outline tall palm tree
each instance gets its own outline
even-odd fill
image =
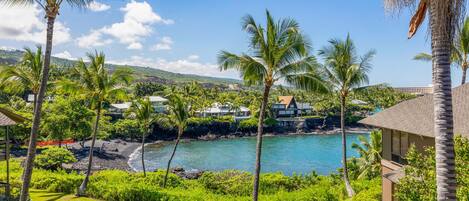
[[[354,195],[354,192],[349,182],[347,164],[347,156],[346,151],[347,147],[346,138],[345,122],[346,104],[346,99],[353,90],[363,85],[368,83],[368,76],[367,74],[371,67],[370,62],[375,53],[374,51],[370,51],[361,57],[358,56],[353,41],[348,34],[346,40],[333,39],[329,41],[330,44],[319,51],[319,53],[324,59],[324,70],[329,83],[340,98],[341,108],[341,126],[343,155],[342,159],[343,165],[343,176],[347,192],[350,197]]]
[[[452,42],[457,29],[465,15],[466,0],[419,0],[415,14],[411,20],[409,30],[409,39],[414,35],[424,20],[425,16],[429,14],[429,26],[431,34],[432,58],[434,75],[433,80],[434,123],[435,144],[436,154],[436,168],[437,200],[456,200],[456,192],[457,186],[455,169],[455,165],[453,122],[452,99],[451,76],[451,56]],[[389,9],[400,9],[415,5],[418,0],[385,0],[385,7]]]
[[[144,176],[146,176],[146,172],[144,158],[144,154],[145,136],[151,133],[151,126],[155,119],[155,115],[153,106],[148,97],[144,99],[140,99],[132,104],[131,109],[135,117],[139,123],[140,128],[142,131],[142,137],[141,152],[142,154],[141,159]]]
[[[462,72],[461,85],[466,83],[466,79],[467,71],[469,67],[468,55],[469,53],[469,17],[465,19],[464,24],[461,29],[457,30],[457,36],[453,42],[452,48],[451,59],[451,63],[455,64],[456,66],[461,68]],[[428,62],[432,62],[432,55],[427,53],[418,53],[414,58],[414,60],[419,60]],[[433,76],[435,73],[433,70]]]
[[[32,173],[34,160],[36,152],[37,133],[38,133],[41,115],[42,104],[46,89],[49,76],[49,70],[51,58],[51,53],[52,49],[54,24],[62,3],[65,2],[72,7],[83,8],[87,7],[89,3],[94,0],[5,0],[1,2],[7,5],[30,5],[36,3],[45,11],[45,15],[47,19],[47,24],[46,45],[45,54],[40,85],[37,95],[36,105],[34,107],[34,115],[32,124],[25,169],[23,175],[23,182],[20,197],[20,201],[26,201],[29,196],[29,189]]]
[[[381,163],[382,155],[381,157],[382,147],[382,136],[381,131],[375,130],[370,133],[370,140],[363,136],[359,136],[360,144],[354,143],[352,144],[352,148],[356,150],[360,154],[360,158],[358,159],[359,167],[359,173],[358,178],[370,177],[368,178],[379,176],[381,169]]]
[[[167,187],[166,186],[168,176],[171,163],[173,159],[182,135],[187,126],[188,122],[189,114],[189,106],[187,102],[179,95],[175,94],[170,97],[168,108],[169,115],[167,115],[166,124],[176,128],[177,130],[177,138],[171,155],[169,160],[168,160],[165,177],[164,176],[163,188]]]
[[[66,91],[86,97],[91,101],[91,108],[95,110],[96,116],[94,124],[91,144],[89,152],[89,156],[86,176],[78,191],[77,195],[82,197],[85,193],[92,167],[93,151],[97,134],[99,131],[99,123],[102,113],[102,103],[114,99],[123,99],[126,95],[126,87],[132,80],[131,72],[126,69],[117,69],[110,75],[105,66],[105,54],[96,52],[95,54],[88,53],[87,55],[90,62],[88,65],[82,60],[78,61],[74,70],[74,76],[75,80],[66,80],[61,83],[61,87]]]
[[[271,88],[278,80],[284,80],[288,83],[312,89],[324,89],[321,81],[318,75],[310,75],[302,74],[306,69],[315,67],[317,63],[315,58],[309,55],[310,48],[310,44],[306,38],[301,32],[298,23],[292,19],[284,19],[276,22],[267,10],[266,12],[267,24],[265,28],[256,22],[252,16],[248,15],[243,18],[242,23],[242,27],[248,34],[250,38],[250,44],[251,54],[244,54],[238,55],[224,51],[219,54],[218,61],[221,70],[235,69],[239,71],[246,84],[251,85],[263,85],[264,89],[259,117],[256,150],[256,159],[253,186],[253,200],[257,201],[258,197],[259,181],[259,176],[261,168],[261,154],[263,127],[264,117]]]
[[[41,46],[37,46],[36,52],[34,52],[28,48],[24,48],[25,52],[18,66],[10,66],[3,69],[0,73],[0,78],[2,83],[6,86],[11,86],[11,90],[25,89],[31,91],[34,97],[33,102],[33,107],[35,107],[36,102],[41,82],[42,75],[43,57],[42,50]],[[22,87],[16,87],[18,83]]]

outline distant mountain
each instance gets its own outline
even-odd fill
[[[225,78],[221,78],[205,76],[201,76],[192,74],[187,74],[175,73],[158,69],[147,67],[136,66],[107,64],[107,67],[111,70],[121,67],[127,67],[133,70],[135,74],[137,79],[143,81],[152,81],[162,83],[187,82],[196,81],[202,83],[217,84],[238,84],[242,82],[240,80]],[[0,49],[0,65],[15,65],[21,58],[24,52],[25,51],[10,49]],[[77,62],[75,61],[56,57],[52,57],[52,63],[61,66],[67,66],[71,67]]]

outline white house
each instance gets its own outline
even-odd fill
[[[154,111],[158,113],[165,113],[167,108],[166,109],[166,104],[168,101],[169,100],[160,96],[148,96],[149,100],[152,104],[154,108]]]
[[[249,108],[242,106],[238,107],[240,108],[235,108],[229,103],[225,104],[215,103],[210,107],[205,109],[205,110],[198,111],[197,110],[196,115],[200,117],[211,117],[230,116],[234,116],[235,120],[239,120],[246,119],[250,118],[250,112]]]

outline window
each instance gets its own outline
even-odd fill
[[[391,149],[392,161],[403,164],[405,164],[405,156],[407,153],[409,144],[408,143],[408,134],[406,133],[401,132],[397,131],[392,131],[392,144]]]

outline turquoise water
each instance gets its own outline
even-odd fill
[[[313,170],[320,174],[325,175],[335,172],[341,165],[341,137],[338,133],[331,135],[304,135],[264,137],[262,154],[262,172],[282,172],[287,175],[291,175],[294,173],[309,173]],[[254,137],[244,138],[227,139],[212,141],[199,141],[181,142],[172,163],[172,167],[182,167],[187,170],[195,169],[202,170],[216,170],[235,169],[247,171],[253,171],[255,159],[255,146],[256,140]],[[145,148],[145,162],[148,170],[163,169],[166,165],[173,147],[174,143],[170,143],[155,145],[147,145]],[[348,157],[354,156],[358,156],[357,152],[350,147],[353,142],[358,143],[358,136],[367,134],[347,134],[348,153]],[[130,158],[129,163],[135,170],[141,170],[141,151],[137,150]]]

